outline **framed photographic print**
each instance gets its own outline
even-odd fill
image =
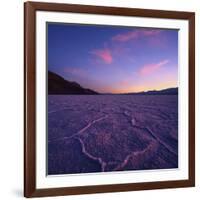
[[[24,30],[25,42],[25,51],[24,62],[25,68],[24,91],[25,123],[24,131],[25,135],[24,150],[24,197],[33,197],[80,194],[183,187],[194,186],[195,182],[195,61],[195,14],[190,12],[183,12],[95,6],[49,3],[25,2],[25,26]]]

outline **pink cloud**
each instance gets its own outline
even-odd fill
[[[144,37],[154,36],[159,34],[162,31],[160,30],[156,30],[152,29],[146,30],[147,29],[142,29],[140,30],[136,30],[121,34],[119,34],[113,37],[112,40],[117,41],[123,42],[127,42],[127,41],[136,39],[143,36]]]
[[[113,37],[112,40],[116,41],[125,42],[129,40],[138,38],[139,34],[138,35],[138,31],[130,31],[132,32],[128,32],[123,34],[119,34]]]
[[[156,71],[162,67],[162,66],[166,65],[169,61],[170,60],[164,60],[160,62],[155,64],[149,64],[145,65],[140,69],[139,73],[142,75],[147,75],[152,73]]]
[[[154,29],[156,30],[153,29],[151,30],[142,30],[141,33],[142,34],[145,36],[153,36],[157,35],[161,33],[161,30],[158,30]]]
[[[107,48],[103,49],[97,49],[92,51],[91,53],[95,55],[99,58],[104,62],[107,64],[111,64],[113,60],[112,53],[111,55],[111,50],[110,50]]]

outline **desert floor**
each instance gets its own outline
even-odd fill
[[[168,169],[178,167],[178,95],[48,95],[48,174],[68,174],[131,170]]]

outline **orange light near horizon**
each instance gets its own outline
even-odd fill
[[[173,81],[171,82],[160,83],[157,85],[153,84],[148,86],[140,86],[142,85],[134,86],[126,87],[113,89],[113,90],[109,92],[115,94],[124,93],[129,93],[140,92],[154,90],[161,90],[169,88],[177,87],[177,82]],[[108,90],[107,93],[109,93]]]

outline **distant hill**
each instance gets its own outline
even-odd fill
[[[60,76],[53,72],[49,71],[48,72],[48,94],[54,94],[58,95],[61,94],[86,94],[90,95],[94,94],[98,94],[98,93],[92,90],[85,88],[81,87],[78,83],[69,81],[64,79],[64,78]]]
[[[158,90],[153,90],[144,92],[132,93],[126,93],[129,95],[133,95],[131,94],[138,95],[178,95],[178,88],[166,88],[168,89]]]

